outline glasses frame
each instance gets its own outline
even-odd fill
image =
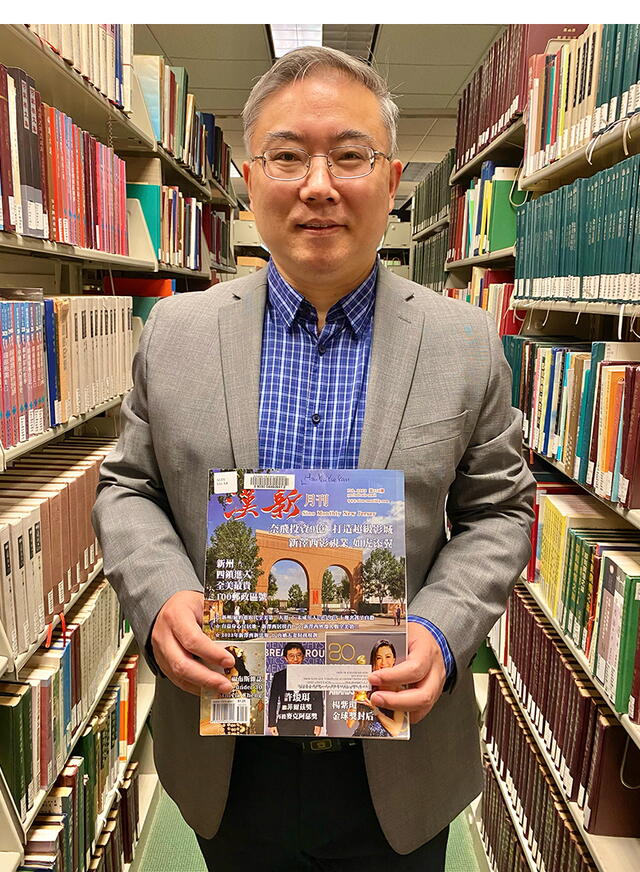
[[[265,175],[272,180],[289,182],[303,180],[308,174],[311,167],[311,162],[314,157],[324,157],[326,161],[329,173],[335,178],[339,180],[347,180],[366,177],[372,173],[375,165],[376,157],[380,156],[390,161],[392,156],[367,146],[356,144],[353,145],[338,146],[329,150],[327,153],[322,153],[310,154],[303,149],[295,147],[286,148],[287,151],[297,152],[307,155],[306,169],[303,175],[292,178],[275,177],[269,174],[266,169],[267,157],[267,152],[277,150],[277,146],[272,149],[266,149],[263,154],[252,156],[249,162],[260,161]],[[367,149],[370,153],[370,166],[367,172],[352,176],[338,176],[333,172],[330,158],[331,152],[338,148],[348,148],[354,147]]]

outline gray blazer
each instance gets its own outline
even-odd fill
[[[429,618],[445,633],[457,665],[457,681],[405,742],[365,741],[364,751],[371,794],[380,823],[391,846],[399,853],[409,853],[444,828],[482,789],[477,719],[470,665],[477,648],[504,609],[511,588],[529,558],[533,480],[521,457],[521,415],[511,407],[511,374],[491,319],[481,309],[446,298],[381,268],[377,287],[369,380],[359,467],[403,469],[406,483],[406,535],[409,612]],[[104,462],[93,518],[103,551],[105,571],[144,651],[155,616],[165,601],[178,590],[201,590],[204,567],[208,468],[257,467],[260,353],[266,292],[266,269],[251,276],[213,287],[210,291],[172,297],[153,308],[134,360],[134,387],[122,404],[122,432],[117,448]],[[198,735],[199,701],[158,674],[153,713],[155,762],[162,782],[190,826],[207,839],[215,834],[225,807],[235,738]],[[445,525],[445,505],[453,529],[448,541]]]

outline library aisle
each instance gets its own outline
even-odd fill
[[[193,833],[184,822],[176,806],[166,794],[162,794],[151,823],[148,835],[141,848],[140,859],[130,872],[207,872]],[[448,846],[446,872],[486,872],[486,868],[480,866],[474,851],[469,828],[463,815],[452,822]]]

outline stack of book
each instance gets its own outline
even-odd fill
[[[640,771],[640,750],[629,738],[624,728],[601,698],[600,693],[586,678],[561,638],[549,624],[544,615],[524,586],[517,586],[509,602],[509,639],[506,665],[513,684],[535,728],[547,749],[562,783],[565,797],[584,809],[586,830],[595,834],[623,836],[640,836],[640,817],[627,776]],[[624,758],[625,778],[609,777],[609,773],[619,773]]]
[[[66,629],[53,632],[51,646],[38,649],[21,672],[21,682],[3,681],[0,686],[0,749],[2,769],[22,819],[32,806],[39,790],[48,789],[63,768],[83,721],[95,701],[98,688],[115,656],[125,632],[125,624],[116,595],[106,580],[102,578],[91,582],[84,597],[69,611]],[[116,735],[116,755],[119,751],[118,732]],[[119,718],[119,704],[115,710]]]
[[[135,72],[138,77],[156,140],[178,161],[188,167],[195,176],[203,181],[207,179],[207,161],[216,180],[226,191],[229,187],[230,165],[230,148],[224,140],[221,128],[215,124],[215,116],[211,113],[197,111],[194,94],[188,93],[188,74],[185,68],[170,66],[161,55],[134,55],[133,64]]]
[[[586,179],[579,179],[522,206],[517,215],[517,243],[519,255],[516,265],[516,297],[523,299],[559,299],[626,302],[639,300],[640,294],[640,155],[635,155]]]
[[[209,203],[204,203],[202,209],[202,222],[205,239],[213,261],[222,265],[231,265],[231,223],[226,212],[220,209],[216,210],[215,206]]]
[[[485,735],[488,752],[492,757],[528,844],[537,868],[551,870],[561,869],[592,870],[596,868],[561,795],[532,736],[503,675],[497,670],[489,670],[489,692]]]
[[[549,54],[534,54],[529,60],[529,107],[525,148],[524,176],[529,175],[585,145],[595,133],[602,132],[608,125],[631,116],[640,108],[640,24],[591,24],[581,35],[566,42]]]
[[[27,834],[24,865],[20,870],[49,869],[64,872],[121,872],[125,864],[132,861],[138,826],[138,762],[131,763],[123,774],[117,797],[98,831],[98,815],[102,815],[102,807],[96,807],[96,798],[107,767],[113,760],[113,744],[107,730],[113,719],[110,715],[96,735],[98,740],[95,746],[80,741],[73,756],[44,801],[41,810]]]
[[[450,196],[449,180],[453,167],[455,152],[451,148],[441,162],[434,167],[416,187],[414,193],[412,219],[412,234],[416,234],[445,217],[448,211]]]
[[[472,159],[510,124],[516,116],[524,111],[528,95],[528,60],[531,55],[544,51],[549,40],[566,39],[577,36],[587,25],[535,24],[514,24],[507,26],[491,46],[487,55],[465,88],[458,106],[458,121],[456,135],[456,171]]]
[[[444,295],[483,308],[493,316],[500,336],[519,333],[526,314],[510,309],[511,298],[514,290],[513,277],[513,272],[509,270],[495,270],[473,266],[471,280],[466,288],[445,288]]]
[[[547,337],[510,336],[503,338],[505,353],[513,371],[512,403],[523,411],[525,441],[528,446],[559,464],[565,473],[582,484],[592,487],[600,497],[628,508],[640,508],[640,434],[638,424],[640,405],[640,342],[605,342],[581,343],[571,339]]]
[[[131,385],[130,376],[132,353],[131,297],[58,296],[43,298],[42,292],[0,289],[0,383],[1,439],[5,448],[22,442],[126,392]]]
[[[450,213],[450,238],[447,261],[456,261],[514,247],[516,238],[516,210],[524,201],[527,195],[517,190],[517,180],[519,172],[517,168],[496,166],[494,161],[486,161],[482,164],[480,177],[472,179],[468,191],[457,185],[452,190]]]
[[[14,231],[19,234],[122,255],[128,255],[125,164],[111,149],[73,123],[72,119],[59,110],[42,102],[33,79],[19,68],[6,68],[0,63],[0,230]]]
[[[499,788],[497,780],[489,762],[484,762],[484,786],[482,804],[481,830],[483,843],[492,868],[496,872],[528,872],[529,868],[517,834],[508,812],[506,804]]]
[[[74,593],[86,582],[99,558],[98,543],[91,525],[91,514],[101,463],[116,442],[95,437],[71,437],[62,444],[53,444],[16,461],[15,465],[3,474],[0,490],[0,541],[4,555],[1,565],[0,616],[14,657],[29,650],[43,635],[46,626],[56,614],[62,612]]]
[[[163,185],[161,191],[161,232],[160,263],[199,271],[203,268],[203,255],[201,242],[202,230],[202,203],[194,197],[184,196],[177,186],[169,186]]]
[[[444,267],[448,241],[448,232],[444,230],[415,244],[413,266],[413,281],[428,286],[439,293],[443,291],[447,277]]]
[[[541,534],[540,583],[550,610],[564,631],[589,660],[591,671],[616,711],[629,714],[637,723],[640,716],[640,639],[638,631],[638,603],[636,595],[640,578],[640,534],[634,529],[627,528],[621,518],[609,512],[590,495],[546,495],[544,502],[544,523]]]
[[[133,52],[133,24],[28,24],[29,29],[74,68],[106,97],[117,106],[127,111],[131,111],[131,71]]]

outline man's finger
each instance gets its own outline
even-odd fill
[[[188,612],[177,615],[171,624],[171,631],[183,648],[193,655],[198,657],[210,665],[231,668],[235,661],[233,655],[225,649],[224,645],[209,638],[196,621],[192,620]]]
[[[409,657],[404,661],[394,666],[378,670],[369,674],[369,681],[373,687],[394,686],[405,684],[414,684],[422,680],[428,672],[428,665],[422,660],[413,659]]]
[[[429,691],[422,687],[415,687],[395,692],[391,691],[377,691],[371,696],[371,701],[378,707],[411,712],[416,711],[426,706],[431,707],[435,701]]]
[[[168,636],[164,641],[161,654],[162,662],[158,661],[162,669],[177,686],[190,685],[199,689],[204,688],[216,692],[226,693],[232,690],[233,685],[222,673],[218,672],[195,660],[188,651],[182,647],[179,641],[174,637]]]

